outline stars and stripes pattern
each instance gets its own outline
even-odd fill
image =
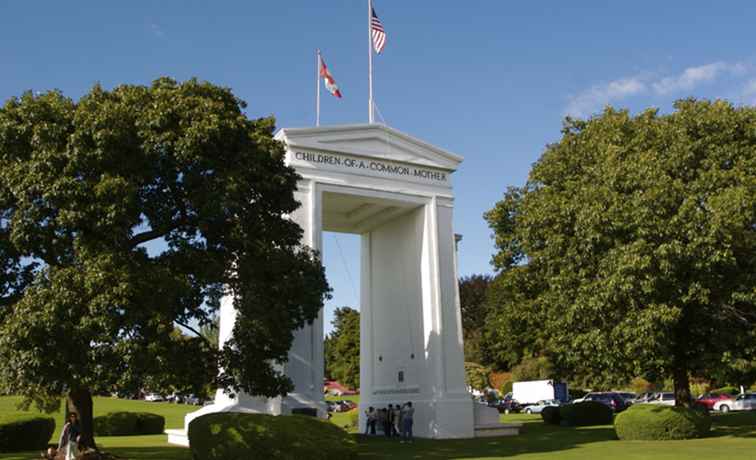
[[[322,56],[319,54],[320,67],[319,74],[323,78],[324,82],[326,88],[330,93],[338,98],[342,97],[340,90],[334,79],[330,73]]]
[[[386,43],[386,35],[385,31],[381,22],[377,16],[375,11],[376,10],[372,9],[371,25],[372,41],[374,49],[377,54],[381,53],[385,47]]]

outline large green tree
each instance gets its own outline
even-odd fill
[[[358,389],[360,384],[360,312],[349,307],[336,308],[332,322],[334,329],[326,339],[326,375],[353,389]]]
[[[465,361],[477,363],[481,363],[483,358],[481,351],[481,347],[482,331],[486,321],[487,312],[486,295],[488,287],[492,279],[490,275],[477,274],[460,278],[458,283],[459,287],[460,306],[463,332]]]
[[[597,381],[626,381],[636,375],[655,375],[673,378],[677,404],[685,404],[690,400],[689,376],[708,376],[722,367],[722,356],[729,352],[730,359],[753,359],[742,355],[753,349],[756,320],[756,108],[734,107],[727,102],[686,100],[676,103],[674,112],[664,115],[650,109],[635,116],[609,108],[604,113],[588,120],[567,119],[559,142],[549,146],[534,166],[525,187],[513,189],[485,216],[495,233],[498,252],[493,259],[508,292],[495,312],[503,332],[497,336],[504,348],[533,347],[551,358],[558,373],[591,372]]]
[[[0,391],[23,395],[28,402],[50,409],[65,395],[69,410],[79,413],[86,444],[92,444],[92,394],[148,381],[158,385],[185,383],[203,385],[222,368],[214,383],[256,395],[273,396],[286,393],[293,385],[275,364],[286,360],[295,330],[315,318],[329,290],[321,263],[313,252],[300,245],[302,230],[288,217],[299,205],[292,196],[299,176],[284,164],[284,147],[273,139],[273,118],[249,119],[244,112],[246,105],[228,89],[193,80],[181,83],[163,77],[148,86],[123,85],[108,91],[97,85],[77,102],[56,91],[26,94],[6,101],[0,112]],[[196,329],[210,322],[223,295],[230,295],[238,312],[233,338],[219,352]],[[192,337],[176,333],[177,326],[194,333]]]

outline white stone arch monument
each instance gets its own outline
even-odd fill
[[[382,408],[388,405],[411,401],[415,409],[414,431],[417,436],[432,438],[467,438],[483,434],[511,434],[497,425],[498,413],[474,405],[465,383],[462,331],[459,303],[455,238],[452,226],[453,206],[452,175],[462,161],[460,157],[388,127],[376,124],[282,129],[275,136],[286,145],[286,162],[302,175],[295,198],[303,205],[291,216],[304,230],[304,243],[321,252],[323,231],[361,234],[361,273],[360,426],[365,427],[364,410],[371,406]],[[297,332],[284,371],[293,381],[296,390],[284,398],[265,399],[239,394],[231,397],[219,390],[214,404],[187,416],[186,422],[203,413],[223,411],[245,411],[286,414],[300,408],[315,408],[325,417],[323,393],[323,312],[314,322]],[[233,308],[229,300],[221,303],[221,343],[230,336],[234,320]],[[186,443],[183,432],[170,431],[171,442]]]

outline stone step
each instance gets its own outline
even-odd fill
[[[481,437],[515,436],[519,435],[524,423],[490,423],[488,424],[479,424],[474,426],[474,434],[476,438]]]

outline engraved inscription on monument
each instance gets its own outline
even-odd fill
[[[392,162],[381,161],[373,159],[366,159],[344,155],[325,153],[318,153],[298,151],[293,153],[296,160],[317,164],[323,164],[349,170],[366,170],[371,172],[397,176],[405,176],[412,178],[443,182],[447,182],[447,173],[429,168],[410,166]]]

